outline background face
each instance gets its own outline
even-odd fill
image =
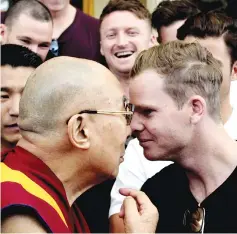
[[[1,88],[1,139],[3,142],[16,143],[20,139],[20,135],[19,130],[17,123],[17,119],[19,114],[19,104],[22,93],[27,80],[27,79],[34,70],[34,68],[27,68],[23,67],[13,68],[10,66],[4,66],[0,68],[2,73]]]
[[[40,0],[40,2],[41,2],[52,12],[54,12],[55,10],[55,12],[63,10],[67,7],[70,2],[69,0]]]
[[[132,13],[128,11],[118,11],[110,14],[106,16],[102,22],[100,31],[101,35],[101,53],[104,55],[110,70],[115,74],[120,73],[129,73],[133,65],[138,54],[143,50],[148,48],[150,44],[151,40],[151,27],[147,20],[142,20],[138,18]]]
[[[192,42],[196,41],[200,43],[200,45],[201,45],[211,52],[214,58],[220,61],[222,64],[223,81],[221,85],[221,99],[223,99],[229,96],[230,91],[231,77],[231,59],[229,54],[228,49],[222,37],[210,37],[203,39],[196,38],[191,36],[189,36],[185,38],[186,43],[187,42]]]
[[[138,75],[132,82],[130,86],[130,101],[136,106],[131,125],[132,130],[137,136],[141,146],[144,148],[144,154],[147,159],[152,160],[175,160],[176,153],[179,152],[187,145],[191,138],[192,130],[189,119],[189,109],[186,103],[180,111],[176,104],[170,96],[163,90],[163,80],[154,70],[147,70]]]
[[[7,29],[7,30],[3,38],[3,42],[4,44],[8,43],[21,45],[26,47],[28,48],[39,55],[44,61],[46,57],[51,43],[53,29],[52,22],[43,22],[36,20],[31,17],[24,14],[23,14],[18,17],[20,18],[13,22],[11,29]]]

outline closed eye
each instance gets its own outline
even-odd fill
[[[25,39],[20,39],[22,43],[23,42],[24,44],[28,44],[27,45],[31,43],[29,40]]]
[[[39,47],[44,48],[49,48],[50,46],[50,44],[48,43],[43,43],[39,45]]]
[[[150,109],[144,109],[143,111],[142,109],[142,114],[147,117],[151,115],[154,110]]]

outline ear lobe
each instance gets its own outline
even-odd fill
[[[101,55],[105,56],[104,55],[104,52],[101,44],[101,40],[100,42],[100,51]]]
[[[149,47],[152,47],[159,44],[157,40],[158,36],[158,34],[156,30],[154,29],[152,29],[151,38],[150,37]]]
[[[192,124],[196,124],[200,121],[206,110],[206,103],[204,99],[200,96],[196,95],[194,96],[192,96],[189,101],[189,104],[191,108],[190,123]]]
[[[231,78],[232,81],[237,80],[237,61],[235,61],[232,67]]]
[[[86,126],[86,121],[84,117],[82,115],[78,114],[71,117],[68,123],[68,134],[70,141],[74,147],[75,147],[86,150],[87,149],[89,149],[90,145],[89,131],[88,130]]]

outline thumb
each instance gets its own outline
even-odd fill
[[[134,217],[139,215],[139,213],[138,209],[137,204],[134,198],[130,196],[126,197],[123,204],[124,214],[127,217]]]

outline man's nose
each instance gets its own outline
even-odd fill
[[[13,116],[18,117],[19,113],[19,104],[21,96],[22,95],[17,95],[12,98],[11,106],[9,112],[10,115]]]
[[[38,53],[38,45],[34,44],[31,44],[28,48],[32,51],[36,53],[37,55]]]
[[[122,33],[121,32],[118,36],[117,41],[117,45],[120,46],[126,46],[128,42],[126,35]]]
[[[144,128],[143,124],[139,115],[136,111],[135,111],[133,115],[133,117],[130,125],[132,133],[133,132],[142,131]]]

